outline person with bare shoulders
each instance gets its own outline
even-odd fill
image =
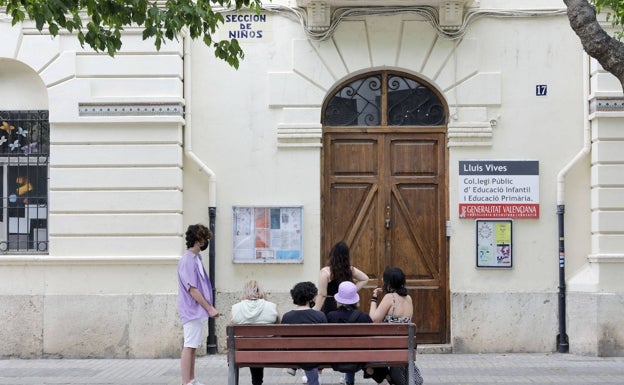
[[[413,311],[413,305],[411,296],[407,292],[405,285],[405,276],[401,268],[389,267],[384,271],[383,278],[383,288],[378,288],[374,289],[371,299],[369,314],[374,323],[384,322],[393,323],[407,323],[411,322]],[[380,302],[378,302],[380,294],[385,293]]]
[[[338,291],[338,288],[341,282],[346,281],[352,282],[356,285],[358,292],[369,280],[369,276],[357,268],[351,265],[349,247],[344,241],[340,241],[333,246],[329,255],[328,266],[323,267],[319,272],[318,287],[319,292],[316,301],[315,309],[320,310],[326,314],[337,309],[337,305],[334,296]]]
[[[405,286],[406,282],[405,274],[400,268],[394,267],[387,267],[383,274],[383,287],[374,289],[370,304],[369,315],[374,323],[411,323],[414,309],[412,299]],[[407,367],[391,367],[386,370],[375,368],[374,370],[368,369],[364,377],[372,377],[376,382],[381,383],[385,376],[392,385],[407,385]],[[422,385],[423,379],[417,366],[415,364],[415,385]],[[379,297],[383,292],[383,298],[379,302]]]

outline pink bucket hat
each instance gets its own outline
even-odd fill
[[[339,286],[338,291],[334,298],[336,302],[347,305],[354,304],[358,303],[360,298],[357,292],[357,287],[353,282],[347,281],[343,281]]]

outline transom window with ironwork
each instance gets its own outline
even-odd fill
[[[323,124],[329,126],[437,126],[446,124],[446,115],[444,106],[439,96],[430,86],[402,74],[389,71],[380,71],[354,80],[338,89],[334,94],[329,97],[326,105]]]
[[[17,111],[0,111],[0,183],[2,195],[2,211],[0,215],[0,253],[47,252],[48,248],[48,174],[49,152],[49,122],[47,110],[19,110]]]

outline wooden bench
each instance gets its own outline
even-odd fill
[[[346,362],[364,362],[372,366],[409,366],[408,377],[408,384],[414,384],[414,363],[416,352],[416,345],[414,341],[415,331],[415,324],[391,324],[387,323],[366,324],[283,324],[261,325],[231,325],[227,327],[228,345],[228,385],[239,385],[239,367],[266,367],[295,368],[302,363],[318,363],[320,367],[331,367],[331,363]]]

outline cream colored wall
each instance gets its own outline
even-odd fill
[[[0,84],[3,84],[0,88],[0,100],[2,100],[2,110],[23,109],[47,109],[48,102],[44,85],[40,78],[36,75],[35,71],[14,59],[4,58],[0,58],[0,66],[2,70],[0,73]]]
[[[556,292],[558,272],[558,247],[556,186],[557,175],[582,147],[583,141],[582,56],[576,36],[570,32],[565,16],[544,20],[484,20],[474,24],[467,37],[478,36],[481,67],[497,69],[501,72],[501,104],[488,109],[490,118],[497,121],[493,129],[492,146],[488,148],[451,147],[449,164],[452,232],[451,241],[451,291],[477,292]],[[475,269],[474,219],[458,219],[457,207],[458,161],[466,159],[539,160],[540,219],[515,219],[513,227],[513,268],[509,270]],[[568,219],[585,217],[589,214],[588,199],[588,163],[577,166],[568,180],[567,211]],[[588,226],[582,222],[568,222],[567,237],[573,243],[567,245],[568,259],[575,260],[585,257],[589,250]],[[535,97],[536,84],[548,84],[548,96]],[[560,36],[557,40],[543,39],[547,30],[548,34]],[[497,34],[487,34],[486,30],[496,30]]]
[[[217,308],[224,314],[237,299],[244,280],[252,278],[260,280],[284,313],[291,306],[288,292],[294,283],[304,280],[316,281],[320,262],[320,117],[322,100],[342,79],[372,68],[396,68],[425,78],[441,91],[449,105],[449,171],[451,339],[455,351],[553,351],[556,332],[558,247],[556,208],[556,175],[581,148],[583,139],[582,58],[579,44],[563,15],[544,18],[478,19],[460,42],[440,39],[427,22],[411,14],[343,20],[330,40],[309,41],[297,21],[270,12],[264,40],[240,42],[246,55],[238,72],[220,61],[200,42],[193,42],[187,58],[191,72],[183,73],[183,41],[167,43],[159,54],[130,30],[123,51],[114,59],[81,49],[71,35],[55,39],[21,31],[0,21],[0,57],[27,64],[41,80],[48,94],[28,101],[41,106],[49,99],[52,154],[50,166],[50,254],[31,256],[0,256],[0,308],[9,309],[0,336],[0,356],[42,357],[173,357],[178,355],[182,329],[177,315],[175,271],[187,224],[207,221],[211,193],[216,197],[216,268]],[[457,218],[457,161],[467,159],[527,159],[540,161],[540,218],[514,220],[514,268],[502,271],[475,269],[474,220]],[[303,264],[232,264],[232,207],[236,205],[303,205]],[[585,271],[590,247],[590,159],[573,166],[566,178],[566,254],[569,277]],[[103,107],[113,102],[150,105],[188,102],[193,154],[214,172],[216,191],[199,164],[185,154],[182,115],[85,116],[78,107],[87,103]],[[598,298],[579,293],[571,307],[577,316],[584,306],[606,316],[590,318],[596,326],[588,334],[579,322],[573,325],[585,352],[600,351],[597,333],[604,318],[614,314],[620,297]],[[226,319],[217,320],[219,351],[224,351]],[[525,7],[560,7],[559,1],[522,2]],[[535,84],[548,84],[549,96],[535,97]],[[509,7],[507,2],[482,0],[481,7]],[[193,92],[183,98],[182,78]],[[64,331],[68,324],[77,332],[70,339]]]
[[[622,110],[624,106],[621,83],[612,75],[606,72],[593,58],[589,64],[590,88],[589,128],[591,133],[591,250],[582,267],[573,272],[568,281],[568,321],[571,351],[582,354],[595,354],[603,356],[619,356],[624,354],[624,332],[620,326],[620,321],[624,315],[624,289],[621,278],[624,273],[624,230],[622,226],[622,165],[624,161],[621,149],[624,138],[619,129],[622,125]]]
[[[461,42],[439,39],[428,23],[406,14],[393,16],[365,17],[340,23],[331,39],[322,42],[305,39],[295,22],[270,14],[268,29],[278,32],[261,43],[241,41],[247,57],[237,72],[219,65],[210,54],[198,48],[193,50],[193,124],[207,127],[194,139],[206,145],[196,149],[218,175],[217,285],[226,309],[231,305],[242,282],[251,277],[265,283],[269,290],[282,293],[299,280],[315,280],[320,260],[318,253],[318,216],[320,113],[321,101],[334,85],[355,73],[378,67],[396,68],[422,76],[443,92],[452,113],[449,125],[450,270],[452,344],[460,351],[554,351],[557,321],[558,249],[556,175],[581,149],[583,141],[582,57],[579,42],[570,29],[565,15],[545,18],[484,19],[474,22]],[[474,219],[458,219],[457,198],[458,161],[463,159],[540,160],[540,218],[514,220],[514,268],[507,270],[475,269]],[[304,227],[305,265],[240,265],[231,263],[231,205],[285,205],[303,204],[306,223]],[[587,162],[574,167],[568,175],[567,214],[568,259],[575,268],[582,266],[589,251],[589,170]],[[535,97],[535,84],[548,84],[549,94],[545,97]],[[279,132],[289,128],[289,141]],[[500,324],[523,326],[500,328]],[[289,147],[293,140],[299,147]]]
[[[236,290],[241,277],[259,274],[273,285],[289,286],[273,278],[286,274],[293,279],[314,279],[318,262],[318,241],[310,231],[319,227],[318,202],[320,160],[316,142],[308,143],[308,148],[283,148],[275,134],[283,126],[312,126],[320,122],[320,104],[330,88],[350,73],[381,66],[398,68],[423,76],[443,91],[450,105],[452,130],[468,136],[472,124],[489,125],[492,119],[498,124],[488,131],[489,141],[476,146],[455,137],[450,139],[449,168],[451,239],[451,290],[489,292],[509,291],[555,292],[558,266],[556,200],[556,175],[583,145],[581,82],[569,81],[581,76],[580,47],[564,15],[548,19],[481,20],[472,25],[461,43],[439,39],[427,23],[402,15],[343,22],[329,41],[312,42],[298,35],[295,23],[270,15],[271,30],[291,31],[292,40],[273,36],[262,44],[241,42],[247,57],[237,72],[218,65],[209,52],[193,51],[194,106],[193,119],[207,128],[195,136],[208,162],[218,175],[218,227],[225,230],[218,239],[219,274],[223,274],[221,290]],[[457,164],[462,159],[535,159],[540,161],[540,189],[541,217],[536,220],[516,219],[514,227],[514,268],[506,271],[476,270],[474,251],[474,220],[457,218]],[[303,267],[272,265],[231,265],[231,205],[304,205],[306,261]],[[587,187],[571,189],[572,218],[577,213],[588,214]],[[572,235],[571,260],[586,255],[589,249],[589,237]],[[587,178],[588,167],[580,166],[571,174],[572,182]],[[541,98],[535,96],[535,84],[549,84],[549,95]],[[569,230],[587,235],[588,226],[582,225]],[[556,41],[542,38],[547,33],[562,36]],[[226,89],[230,97],[221,96]]]
[[[182,63],[181,42],[170,42],[157,54],[151,42],[143,42],[140,35],[128,31],[122,51],[114,58],[82,49],[74,36],[63,35],[54,39],[34,32],[31,24],[12,26],[7,19],[0,19],[0,30],[3,43],[0,50],[3,109],[50,109],[49,250],[48,254],[0,256],[0,307],[4,309],[0,339],[7,342],[0,347],[1,357],[170,357],[180,354],[181,326],[177,314],[175,273],[178,258],[183,247],[182,130]],[[150,113],[150,107],[179,107],[177,113]],[[115,108],[133,107],[137,113],[116,113]],[[85,106],[102,111],[98,113],[87,113]]]
[[[316,282],[319,268],[320,176],[319,166],[320,152],[317,138],[316,145],[302,148],[278,148],[277,127],[287,113],[280,108],[272,108],[270,94],[272,87],[266,73],[275,68],[288,68],[291,60],[291,40],[282,38],[286,32],[296,34],[300,33],[294,24],[282,18],[272,18],[268,28],[275,33],[261,43],[242,43],[246,57],[237,71],[216,60],[210,50],[205,49],[200,41],[193,43],[192,58],[192,104],[193,150],[215,172],[217,181],[216,250],[216,286],[220,292],[239,293],[245,281],[252,278],[260,281],[269,291],[287,293],[294,284],[305,279]],[[232,206],[303,206],[303,264],[232,264]],[[185,168],[185,206],[186,220],[199,221],[206,212],[207,205],[198,208],[197,202],[207,202],[206,178],[194,168]],[[306,114],[312,117],[309,122],[319,125],[320,113],[318,107],[292,107],[298,115]],[[288,85],[288,91],[296,85]],[[229,309],[229,303],[223,307]]]

